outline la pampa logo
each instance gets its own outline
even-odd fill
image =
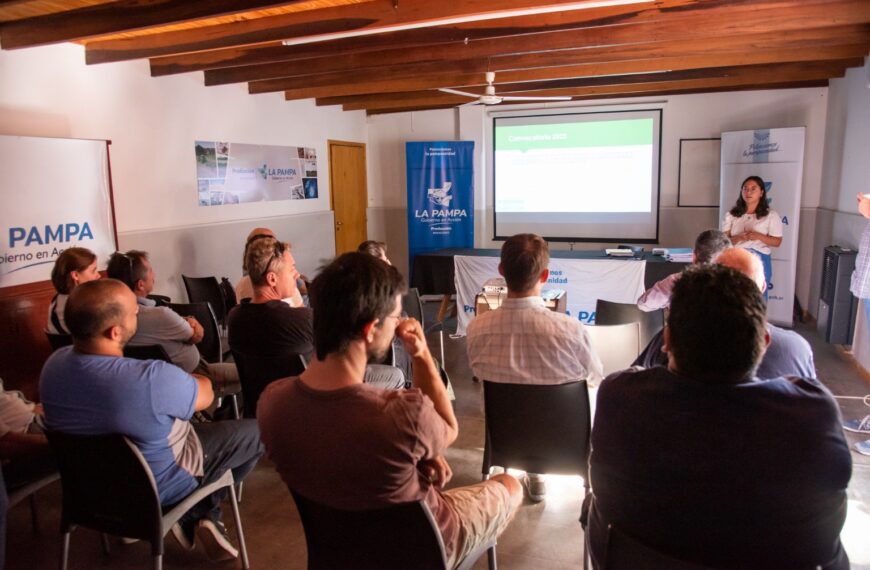
[[[264,180],[268,180],[270,177],[278,179],[298,177],[298,172],[296,168],[269,168],[267,164],[264,164],[261,168],[257,168],[258,173],[262,176]]]
[[[453,196],[450,195],[450,191],[452,186],[452,182],[446,182],[446,180],[441,188],[428,188],[427,193],[429,200],[435,204],[444,208],[449,208]]]
[[[467,217],[467,213],[465,209],[455,208],[451,209],[450,204],[454,197],[451,193],[452,186],[452,182],[445,181],[440,188],[431,188],[427,189],[427,198],[434,206],[431,210],[427,209],[421,210],[415,210],[415,218],[456,218]]]

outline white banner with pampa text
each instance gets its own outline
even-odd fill
[[[644,290],[645,260],[604,260],[551,258],[549,263],[550,277],[544,289],[564,289],[567,293],[568,314],[576,317],[586,324],[594,324],[597,299],[634,304]],[[456,297],[459,308],[456,335],[465,335],[466,327],[474,316],[474,300],[487,280],[499,276],[498,271],[499,258],[479,256],[454,256]]]
[[[0,136],[0,173],[2,171],[5,202],[0,212],[0,288],[48,280],[55,260],[64,249],[74,246],[86,247],[98,255],[100,267],[104,267],[107,258],[115,249],[115,241],[109,181],[107,143],[103,140],[84,140],[34,137]]]
[[[720,200],[720,222],[735,203],[741,191],[741,183],[748,177],[754,175],[759,176],[764,180],[771,209],[779,214],[783,223],[783,239],[780,247],[771,248],[773,272],[768,284],[768,319],[773,323],[786,326],[792,326],[796,268],[805,138],[805,127],[762,129],[722,133],[721,149]]]

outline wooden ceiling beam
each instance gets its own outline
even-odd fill
[[[701,39],[682,39],[597,48],[585,48],[548,52],[544,51],[491,58],[476,58],[457,61],[450,60],[398,66],[371,67],[355,71],[351,68],[339,76],[336,71],[330,74],[333,78],[343,77],[346,82],[356,82],[403,77],[420,79],[425,76],[457,75],[449,84],[480,84],[486,71],[496,71],[501,78],[504,72],[537,69],[543,74],[543,68],[553,68],[554,77],[561,73],[555,68],[565,68],[567,74],[574,73],[569,68],[582,70],[583,66],[659,58],[690,57],[701,58],[728,55],[738,59],[742,56],[755,56],[763,52],[807,54],[806,59],[821,59],[818,55],[811,55],[813,51],[826,50],[837,59],[837,47],[848,52],[847,58],[857,49],[864,56],[870,48],[870,26],[862,24],[863,30],[837,28],[837,34],[825,30],[801,30],[792,38],[787,33],[759,39],[757,35],[712,37]],[[233,72],[226,69],[206,72],[206,86],[231,82],[226,75],[218,79],[209,74]],[[298,73],[307,78],[310,68],[299,62]],[[470,83],[467,74],[477,74]],[[316,82],[323,79],[322,75],[312,80]],[[282,79],[280,87],[288,85]]]
[[[503,90],[506,83],[520,84],[526,82],[545,81],[588,81],[604,79],[608,76],[636,74],[652,75],[664,72],[689,72],[710,67],[723,68],[745,65],[755,65],[775,63],[804,62],[811,66],[811,57],[821,56],[823,61],[846,59],[861,65],[862,57],[866,52],[866,44],[848,48],[820,48],[811,52],[804,50],[791,50],[782,53],[762,51],[710,56],[659,58],[610,63],[504,72],[496,76],[496,91]],[[483,85],[483,73],[462,74],[434,74],[425,76],[378,79],[356,83],[338,83],[327,85],[307,85],[294,83],[293,88],[285,91],[285,99],[299,99],[333,97],[434,89],[448,87],[474,91],[474,87]],[[267,92],[273,90],[255,91],[254,87],[267,82],[249,83],[250,93]]]
[[[755,26],[756,33],[765,33],[765,28],[758,29],[759,20],[771,23],[767,30],[779,30],[775,23],[786,13],[805,20],[796,29],[849,24],[847,20],[835,19],[846,12],[854,20],[855,0],[833,0],[811,1],[797,4],[792,0],[767,1],[746,6],[741,2],[723,5],[719,0],[715,0],[702,6],[639,11],[619,17],[592,18],[594,10],[553,14],[513,19],[510,26],[506,21],[487,22],[490,28],[469,30],[448,26],[369,37],[363,47],[358,45],[360,38],[297,46],[272,45],[261,49],[235,49],[154,59],[151,63],[152,75],[231,67],[235,68],[222,81],[219,74],[213,74],[214,84],[298,75],[300,69],[310,68],[309,74],[371,66],[393,65],[446,59],[457,60],[525,52],[627,44],[645,41],[669,39],[669,34],[657,32],[662,21],[672,22],[672,28],[680,28],[675,22],[685,22],[685,27],[708,27],[711,22],[720,22],[730,35],[749,33],[740,26]],[[296,64],[301,58],[307,60],[303,66]],[[374,43],[389,38],[387,45]],[[555,16],[562,20],[553,23]],[[826,13],[831,17],[820,19]],[[866,16],[860,23],[869,21]]]
[[[738,29],[747,34],[755,34],[760,39],[766,34],[777,34],[790,30],[798,30],[828,25],[839,28],[841,24],[865,24],[870,21],[870,2],[861,2],[861,8],[851,1],[847,3],[826,6],[827,10],[812,10],[816,17],[810,18],[798,10],[773,20],[754,21],[750,20],[742,21],[737,17],[704,23],[703,18],[663,22],[652,27],[648,24],[639,24],[635,26],[620,26],[613,29],[588,29],[571,32],[555,32],[530,45],[541,51],[575,49],[584,45],[598,46],[627,44],[653,41],[658,38],[686,41],[703,41],[713,37],[734,35],[734,21],[737,20]],[[429,73],[438,64],[432,62],[414,65],[339,71],[249,82],[250,93],[259,93],[341,85],[367,83],[404,78],[412,80],[421,73]],[[452,72],[470,73],[475,71],[473,58],[458,61]],[[442,81],[440,86],[447,87],[469,84],[459,81]],[[508,42],[515,46],[521,42],[515,37]],[[439,55],[433,52],[433,60],[437,62]],[[827,12],[830,16],[824,16],[819,12]],[[378,92],[374,89],[367,92]],[[477,83],[482,83],[482,77]]]
[[[329,41],[285,46],[275,41],[249,47],[235,47],[151,58],[152,75],[156,76],[210,69],[292,61],[317,58],[338,59],[354,54],[382,51],[402,52],[413,48],[443,46],[451,44],[465,44],[479,40],[572,29],[581,27],[660,19],[666,14],[670,17],[680,16],[669,11],[692,6],[699,0],[657,0],[654,5],[626,5],[508,18],[479,22],[470,22],[339,39]],[[749,0],[704,0],[703,6],[707,11],[729,4],[736,10]],[[795,0],[759,0],[763,4],[785,5]],[[88,51],[95,52],[101,47],[94,43],[88,45]],[[759,9],[759,1],[754,1],[755,9]]]
[[[16,49],[69,41],[175,23],[249,11],[260,8],[297,3],[302,0],[125,0],[12,21],[0,25],[0,45],[4,49]]]
[[[578,10],[578,0],[503,0],[434,2],[430,0],[375,0],[370,2],[304,11],[205,27],[197,29],[173,31],[160,34],[89,42],[86,51],[86,62],[98,63],[202,51],[299,39],[314,36],[352,32],[381,33],[402,26],[430,27],[444,25],[458,19],[500,19],[506,17],[504,12],[531,9],[542,11],[550,9]],[[682,0],[683,3],[696,3],[702,0]]]
[[[829,78],[843,75],[845,67],[820,67],[808,70],[801,70],[799,66],[759,66],[753,69],[747,69],[706,77],[678,77],[664,78],[660,81],[644,82],[627,81],[630,78],[616,79],[611,83],[606,84],[566,87],[558,89],[541,89],[503,93],[527,96],[567,96],[573,99],[582,98],[605,98],[620,94],[660,94],[677,91],[692,90],[703,92],[733,87],[742,87],[754,89],[780,88],[786,84],[825,84]],[[343,110],[378,110],[454,106],[471,100],[447,94],[432,93],[429,97],[421,96],[377,102],[343,104]]]
[[[609,99],[632,98],[667,95],[720,92],[742,91],[760,89],[756,86],[751,84],[739,84],[731,86],[709,86],[702,88],[695,88],[687,89],[679,88],[659,89],[651,91],[643,90],[628,92],[616,92],[603,95],[579,96],[574,97],[573,101],[599,100],[605,97]],[[436,105],[434,106],[415,106],[372,109],[366,109],[367,116],[405,112],[412,112],[453,108],[453,105]],[[767,89],[787,89],[817,87],[823,87],[827,85],[827,80],[814,80],[810,81],[788,82],[766,85],[760,88]],[[510,106],[502,104],[494,107],[498,109],[499,107],[506,108]],[[643,85],[636,86],[642,89]]]
[[[689,69],[702,69],[706,67],[727,67],[779,63],[821,61],[853,58],[858,59],[865,54],[869,46],[865,43],[851,46],[842,46],[831,48],[819,47],[812,51],[804,49],[796,49],[769,51],[762,49],[755,52],[742,51],[725,54],[721,53],[707,56],[681,56],[620,62],[616,64],[545,68],[531,71],[499,73],[498,78],[497,90],[501,92],[507,88],[506,84],[527,81],[588,77],[599,75],[616,75],[620,74]],[[388,92],[360,95],[320,97],[315,100],[318,106],[364,103],[368,101],[403,100],[409,96],[420,97],[431,96],[432,88],[412,91]],[[483,89],[479,87],[470,87],[463,90],[482,94]]]

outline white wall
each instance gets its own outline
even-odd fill
[[[85,66],[83,48],[72,43],[17,51],[0,51],[0,134],[78,138],[109,139],[116,212],[120,246],[149,248],[158,274],[157,290],[182,299],[179,277],[167,267],[196,267],[200,273],[236,277],[240,274],[241,243],[249,229],[257,225],[283,225],[289,215],[297,226],[331,223],[323,214],[330,209],[327,155],[327,139],[367,142],[364,112],[344,112],[334,107],[316,107],[313,100],[284,102],[282,94],[248,95],[245,84],[205,88],[201,72],[160,78],[151,78],[147,61]],[[193,147],[195,140],[224,140],[240,143],[314,147],[318,153],[320,197],[316,200],[266,202],[214,207],[198,207]],[[293,244],[303,272],[313,272],[316,261],[334,254],[333,238],[302,241],[303,231]],[[195,247],[179,247],[193,228],[208,228],[214,225],[226,225],[227,231],[212,237],[218,242],[196,242]],[[216,259],[210,251],[197,258],[201,248],[239,250],[239,254]],[[3,188],[5,199],[15,189]],[[172,258],[184,254],[180,262]]]
[[[662,139],[660,244],[666,246],[691,246],[696,235],[705,229],[718,226],[718,208],[677,208],[679,139],[717,137],[724,131],[802,126],[807,128],[806,154],[802,195],[802,214],[797,273],[797,294],[803,306],[808,306],[810,293],[815,210],[819,205],[822,193],[822,165],[827,107],[827,88],[801,89],[682,95],[664,97],[605,100],[569,105],[578,112],[589,111],[661,107],[663,111]],[[487,186],[486,143],[491,134],[491,121],[485,108],[474,106],[461,109],[374,116],[369,118],[369,134],[370,209],[376,211],[378,225],[386,221],[389,228],[379,237],[386,238],[393,251],[401,251],[402,257],[394,260],[400,267],[405,268],[407,235],[404,142],[410,140],[474,140],[477,157],[475,216],[476,245],[480,247],[500,247],[500,243],[491,240],[491,188]],[[577,248],[593,248],[597,244],[577,244]],[[553,244],[553,248],[568,248],[569,244]],[[512,108],[543,108],[539,105]],[[734,189],[735,200],[739,189]]]
[[[814,238],[814,269],[821,267],[822,251],[825,246],[834,244],[857,249],[861,234],[868,222],[856,212],[856,194],[870,192],[870,58],[866,58],[864,67],[849,69],[844,78],[831,80],[829,88],[828,122],[825,140],[823,168],[825,188]],[[870,345],[859,341],[870,336],[866,332],[856,336],[853,350],[856,357],[865,369],[870,370]],[[813,303],[817,303],[820,289],[820,270],[815,270],[812,294]],[[817,306],[810,306],[811,310],[815,313]],[[859,326],[864,326],[863,321],[859,319]]]

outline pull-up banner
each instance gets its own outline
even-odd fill
[[[464,141],[437,141],[433,142],[406,142],[406,155],[408,205],[409,275],[412,270],[416,254],[447,248],[474,247],[473,195],[473,164],[474,142]]]
[[[783,231],[781,246],[772,249],[772,275],[768,283],[768,319],[775,324],[789,326],[793,325],[793,308],[794,298],[805,137],[805,127],[793,127],[731,132],[723,132],[721,136],[720,207],[720,220],[724,220],[725,214],[735,203],[740,194],[742,181],[750,175],[760,176],[764,180],[771,211],[775,212],[781,219]]]
[[[88,248],[98,256],[99,266],[103,267],[107,258],[116,248],[109,174],[107,141],[9,136],[0,136],[0,164],[6,201],[0,211],[0,288],[48,280],[57,257],[67,248],[75,246]]]

